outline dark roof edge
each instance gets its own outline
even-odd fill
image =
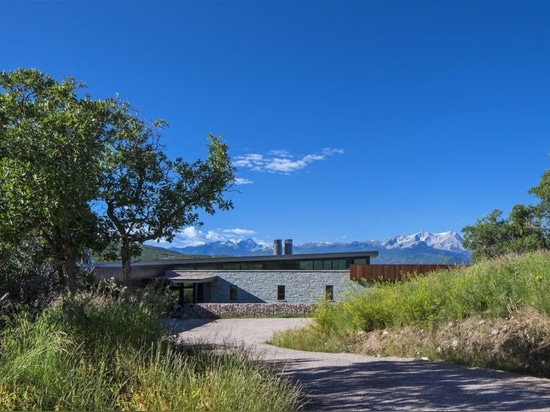
[[[138,262],[132,263],[132,266],[171,266],[195,264],[208,263],[220,263],[251,262],[263,262],[270,261],[320,259],[351,258],[358,258],[365,257],[374,258],[378,256],[379,251],[362,251],[358,252],[344,252],[326,253],[304,254],[270,255],[248,256],[237,256],[215,257],[176,259],[162,260],[156,261]],[[121,265],[121,263],[99,263],[94,266],[100,267],[105,266]]]

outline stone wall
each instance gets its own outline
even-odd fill
[[[213,319],[220,318],[249,317],[297,316],[309,316],[316,307],[316,304],[295,304],[279,303],[275,304],[259,303],[232,303],[228,304],[206,303],[201,304],[187,305],[182,306],[173,316],[183,318],[183,319],[190,318]]]
[[[350,280],[348,270],[315,270],[271,271],[267,270],[257,271],[252,270],[226,271],[207,271],[211,275],[215,275],[217,280],[206,285],[207,291],[205,297],[205,302],[224,303],[315,303],[326,297],[327,287],[332,287],[333,300],[337,301],[341,299],[343,294],[351,289],[362,288],[359,284]],[[201,273],[201,271],[175,271],[176,273],[188,275]],[[280,298],[279,291],[280,286],[284,287],[284,298]],[[232,295],[231,287],[236,288]]]

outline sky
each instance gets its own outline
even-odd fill
[[[537,184],[550,163],[550,1],[348,0],[45,1],[1,0],[0,71],[35,68],[61,81],[69,76],[85,83],[92,98],[107,98],[118,94],[138,109],[147,120],[164,119],[171,125],[161,133],[168,157],[181,157],[189,162],[207,157],[207,134],[222,136],[236,169],[236,183],[227,194],[235,209],[210,215],[199,212],[203,226],[182,228],[172,246],[185,246],[220,240],[252,239],[270,244],[275,239],[293,239],[294,243],[377,240],[424,231],[460,231],[497,208],[507,217],[513,205],[537,203],[528,190]]]

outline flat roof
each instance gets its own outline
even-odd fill
[[[155,261],[140,261],[132,263],[133,267],[145,266],[148,267],[167,267],[184,266],[196,264],[206,264],[248,262],[288,261],[320,259],[335,259],[358,258],[366,257],[373,258],[378,257],[379,251],[359,251],[357,252],[316,253],[314,254],[295,254],[244,256],[209,257],[197,258],[170,259]],[[101,267],[121,266],[120,262],[114,263],[99,263],[94,266]]]
[[[156,278],[160,280],[167,280],[173,283],[185,283],[189,282],[196,283],[210,283],[214,282],[217,278],[216,274],[205,273],[187,274],[179,274],[175,272],[171,274]]]

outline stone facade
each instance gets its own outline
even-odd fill
[[[348,270],[314,270],[310,271],[298,270],[293,271],[245,270],[237,271],[207,271],[211,275],[215,275],[215,282],[204,284],[204,302],[223,303],[315,303],[326,297],[327,292],[331,293],[333,300],[338,301],[346,291],[362,288],[359,284],[350,280]],[[199,274],[202,271],[175,271],[182,275]]]
[[[184,305],[178,309],[174,316],[184,319],[191,318],[210,319],[244,317],[268,317],[279,316],[284,317],[309,316],[315,309],[317,304],[298,304],[278,303],[274,304],[258,303],[232,303],[228,304],[208,303],[203,303],[199,304],[188,304]]]

